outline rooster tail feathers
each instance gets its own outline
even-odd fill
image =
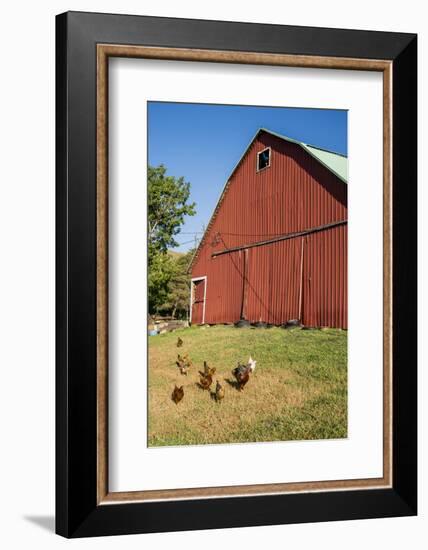
[[[255,370],[256,365],[257,361],[253,360],[251,356],[249,358],[248,365],[252,372]]]

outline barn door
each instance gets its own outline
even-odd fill
[[[206,286],[206,277],[202,278],[194,279],[192,281],[192,301],[191,324],[203,324],[205,321],[205,308]]]

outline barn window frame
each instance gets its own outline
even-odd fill
[[[267,147],[257,152],[256,163],[256,171],[257,173],[261,172],[265,170],[271,166],[272,156],[272,151],[271,147]],[[262,168],[259,167],[259,163],[260,155],[266,151],[270,152],[269,153],[269,161],[267,165],[262,167]]]

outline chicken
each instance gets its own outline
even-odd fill
[[[184,357],[179,354],[178,353],[176,364],[179,369],[181,374],[183,375],[187,375],[189,368],[192,364],[192,362],[189,358],[187,353]]]
[[[188,366],[179,364],[178,363],[177,361],[177,365],[179,369],[181,375],[185,375],[187,376],[189,368]]]
[[[186,364],[183,357],[179,354],[178,354],[176,362],[176,364],[182,374],[184,374],[183,370],[184,371],[186,371]]]
[[[178,387],[176,384],[175,387],[172,393],[172,400],[177,404],[182,400],[184,395],[184,391],[183,386]]]
[[[204,374],[200,372],[200,386],[205,390],[209,390],[212,384],[212,376],[210,375],[205,376]]]
[[[210,368],[207,363],[208,362],[204,361],[204,372],[200,371],[198,371],[201,376],[210,376],[212,377],[215,373],[216,372],[216,368]]]
[[[189,357],[188,353],[186,353],[183,358],[183,360],[185,364],[187,367],[191,367],[193,364],[190,358]]]
[[[183,341],[179,336],[177,342],[176,346],[178,347],[178,348],[182,346],[183,345]]]
[[[216,384],[216,388],[215,393],[216,401],[219,402],[223,399],[225,395],[225,391],[224,387],[220,384],[218,380],[217,380]]]
[[[250,378],[250,374],[253,373],[256,367],[256,362],[250,355],[247,365],[245,365],[238,363],[238,366],[232,370],[232,373],[235,377],[237,381],[239,391],[242,391]]]
[[[239,392],[240,391],[242,391],[249,380],[251,372],[251,367],[248,365],[243,365],[239,364],[236,368],[232,370],[232,373],[235,378],[237,382]]]

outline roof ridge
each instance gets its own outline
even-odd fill
[[[334,151],[321,147],[306,143],[305,144],[306,146],[311,148],[315,149],[339,156],[347,159],[348,157],[348,155]]]
[[[279,133],[271,130],[265,127],[260,127],[258,133],[263,131],[284,140],[305,146],[309,147],[346,158],[348,158],[348,155],[341,153],[322,147],[301,141]]]

